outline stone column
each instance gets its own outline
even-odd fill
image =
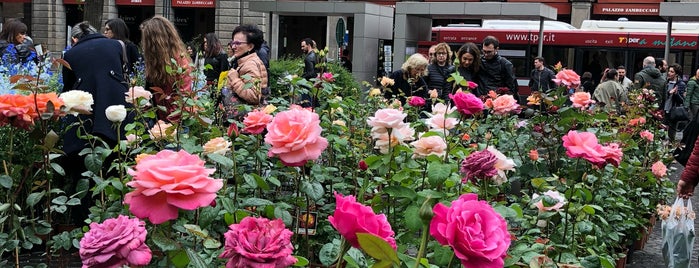
[[[67,29],[66,24],[65,9],[62,4],[57,4],[52,0],[32,0],[32,38],[35,44],[42,44],[45,51],[62,51],[67,44]]]
[[[571,25],[577,28],[581,27],[583,21],[590,19],[591,14],[592,10],[591,7],[592,5],[591,0],[575,0],[570,4],[572,5],[571,10]]]

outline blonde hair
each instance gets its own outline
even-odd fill
[[[178,62],[187,62],[187,66],[190,60],[185,46],[178,32],[172,23],[164,17],[157,15],[143,22],[140,26],[142,32],[141,47],[142,45],[145,64],[145,72],[147,80],[156,85],[163,86],[165,85],[170,86],[176,81],[176,74],[168,74],[166,70],[166,66],[171,64],[171,59],[175,59]]]
[[[437,53],[442,50],[445,50],[447,54],[447,58],[446,62],[449,63],[453,55],[453,53],[450,47],[447,43],[440,43],[436,45],[435,46],[435,53]],[[435,57],[433,61],[433,63],[436,63],[436,54]]]
[[[419,53],[416,53],[412,55],[402,64],[401,69],[405,72],[409,74],[411,69],[415,69],[419,67],[422,67],[424,71],[421,75],[421,76],[425,76],[428,74],[427,70],[427,66],[429,63],[427,58],[423,55]]]

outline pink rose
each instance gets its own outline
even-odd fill
[[[416,148],[413,153],[413,158],[423,158],[429,155],[436,155],[442,158],[446,153],[447,145],[442,137],[438,136],[431,136],[427,137],[422,137],[416,141],[412,142],[411,145]]]
[[[433,207],[434,216],[430,223],[430,233],[440,244],[451,246],[455,254],[461,261],[463,266],[467,268],[500,268],[504,266],[504,260],[511,241],[510,234],[507,229],[507,224],[503,217],[499,214],[485,201],[479,201],[476,194],[463,194],[448,207],[440,203]]]
[[[262,111],[256,110],[249,112],[244,118],[243,123],[244,127],[242,130],[243,132],[255,135],[260,134],[263,132],[268,123],[272,122],[273,116]]]
[[[435,115],[439,114],[448,115],[455,111],[456,109],[456,107],[454,107],[448,106],[441,102],[433,105],[432,106],[432,114]]]
[[[575,92],[575,93],[571,95],[570,99],[573,107],[583,109],[594,103],[595,103],[595,101],[591,99],[591,97],[590,93],[586,92]]]
[[[448,117],[446,119],[444,113],[440,113],[438,114],[434,114],[429,118],[425,122],[430,128],[439,132],[441,132],[444,130],[449,130],[453,129],[456,125],[458,121],[456,118],[452,118]]]
[[[139,98],[142,98],[146,100],[146,101],[143,106],[150,106],[150,102],[148,102],[152,97],[152,93],[149,91],[140,86],[134,86],[136,87],[131,87],[125,94],[125,99],[127,103],[134,104],[139,104]]]
[[[393,147],[399,144],[402,144],[408,141],[414,140],[415,130],[411,128],[409,124],[405,124],[399,128],[392,129],[390,139],[388,133],[389,135],[388,129],[380,127],[372,127],[371,134],[372,138],[376,140],[375,144],[375,148],[379,150],[382,154],[388,153],[390,147]]]
[[[90,224],[90,229],[79,242],[80,246],[79,253],[83,264],[83,268],[121,267],[125,265],[130,266],[143,266],[148,265],[152,257],[151,249],[145,243],[147,233],[144,222],[134,218],[132,219],[124,215],[120,215],[116,218],[108,219],[101,224],[94,222]]]
[[[485,149],[492,153],[497,159],[493,166],[497,171],[497,176],[493,177],[494,181],[499,185],[507,181],[506,171],[515,171],[515,164],[513,160],[507,157],[493,146],[489,146]]]
[[[611,143],[606,146],[602,146],[602,151],[604,154],[603,158],[604,158],[606,162],[618,167],[620,163],[623,156],[623,152],[618,143]]]
[[[473,152],[462,161],[461,167],[460,171],[466,176],[462,180],[463,184],[464,183],[469,180],[474,181],[477,179],[483,179],[490,178],[498,174],[498,170],[494,167],[498,159],[493,153],[488,150],[484,150],[482,151]]]
[[[654,163],[651,168],[652,172],[657,178],[661,178],[666,176],[667,174],[667,168],[665,164],[660,161],[658,161]]]
[[[322,131],[318,114],[298,106],[295,106],[288,110],[278,113],[267,126],[268,133],[265,135],[264,142],[271,145],[267,156],[277,156],[285,166],[302,166],[309,160],[313,160],[317,159],[328,145],[327,140],[320,135]]]
[[[539,158],[539,154],[537,150],[536,149],[532,149],[531,151],[530,149],[529,155],[528,153],[530,159],[533,161],[537,161]]]
[[[333,74],[328,72],[325,72],[320,76],[321,80],[325,81],[330,83],[335,81]]]
[[[392,109],[389,108],[385,109],[381,109],[376,111],[373,117],[369,117],[367,120],[368,124],[373,127],[392,128],[401,128],[405,124],[403,121],[407,115],[401,111],[397,109]]]
[[[282,219],[270,220],[265,218],[245,217],[239,224],[231,224],[228,231],[224,234],[225,240],[224,250],[219,257],[227,259],[226,268],[283,268],[288,267],[296,263],[297,259],[291,255],[293,252],[293,246],[291,242],[292,232],[286,229]]]
[[[176,152],[169,150],[163,150],[154,155],[146,156],[137,163],[134,169],[129,169],[128,172],[134,179],[126,184],[135,189],[125,195],[124,203],[129,204],[131,213],[140,218],[148,218],[153,224],[159,224],[178,217],[178,209],[191,210],[209,205],[216,196],[218,190],[222,188],[223,184],[222,180],[209,177],[216,169],[206,169],[205,162],[195,155],[190,154],[183,150]]]
[[[566,201],[565,197],[560,194],[559,192],[550,190],[543,193],[544,196],[547,196],[551,198],[556,201],[556,203],[549,206],[544,205],[544,197],[535,204],[539,211],[557,211],[561,209],[566,202]],[[535,199],[539,197],[539,195],[535,193],[532,195],[532,199]]]
[[[417,96],[410,96],[409,99],[408,104],[413,107],[421,107],[425,105],[425,103],[426,103],[424,98]]]
[[[328,219],[332,226],[355,248],[360,248],[356,233],[368,233],[374,235],[383,239],[395,249],[397,248],[394,233],[384,214],[376,215],[371,207],[356,202],[355,197],[350,195],[343,197],[340,193],[335,193],[336,203],[336,207],[333,216],[329,216]]]
[[[466,115],[473,115],[478,113],[482,111],[484,106],[483,101],[471,93],[458,92],[455,94],[450,94],[449,96],[452,100],[457,109],[461,114]]]
[[[492,109],[494,114],[499,115],[503,115],[508,114],[513,111],[517,111],[519,108],[519,106],[517,102],[514,98],[513,96],[508,94],[509,95],[502,95],[498,97],[492,102],[493,106]]]
[[[468,81],[468,86],[469,90],[473,90],[477,88],[478,88],[478,84],[474,82],[470,81]]]
[[[654,134],[647,130],[644,130],[639,133],[641,138],[642,138],[648,141],[653,141],[654,137]]]
[[[568,134],[562,137],[563,145],[566,149],[566,154],[572,158],[583,158],[595,165],[602,167],[606,162],[604,152],[595,135],[589,132],[579,132],[572,130],[568,132]]]
[[[638,118],[637,118],[629,120],[629,125],[632,126],[644,125],[646,123],[646,119],[644,117],[640,117]]]
[[[562,70],[556,74],[556,78],[552,80],[559,86],[564,85],[567,87],[576,87],[581,84],[580,83],[580,77],[575,71],[569,69],[563,70]]]

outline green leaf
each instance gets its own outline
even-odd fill
[[[243,207],[249,207],[247,206],[257,207],[255,206],[259,207],[269,205],[273,205],[273,202],[270,201],[265,199],[255,198],[247,198],[243,203]]]
[[[388,260],[382,260],[378,262],[371,266],[373,268],[385,268],[392,267],[393,264],[394,263]]]
[[[418,207],[414,205],[410,205],[404,212],[404,217],[406,225],[407,226],[409,230],[414,231],[420,230],[422,227],[422,223],[421,219],[419,215],[419,207]]]
[[[378,260],[385,261],[383,260],[389,261],[395,263],[399,263],[399,260],[396,251],[384,240],[372,234],[364,233],[357,233],[357,237],[360,245],[364,252],[365,252],[372,257]]]
[[[13,182],[12,178],[8,175],[0,175],[0,186],[1,186],[8,189],[12,188]]]
[[[389,186],[385,188],[384,187],[384,192],[394,197],[413,199],[417,196],[417,193],[413,190],[409,188],[402,186]]]
[[[226,224],[226,226],[228,226],[234,223],[234,218],[232,214],[227,212],[224,215],[224,221]]]
[[[207,154],[206,156],[215,163],[219,164],[224,167],[228,168],[232,168],[234,165],[234,164],[233,160],[223,155],[219,154]]]
[[[171,251],[180,248],[176,241],[169,238],[165,236],[160,232],[154,232],[154,233],[151,238],[154,243],[163,251]]]
[[[270,188],[266,181],[260,176],[257,174],[250,174],[255,180],[257,184],[258,188],[259,188],[266,191],[270,190]]]
[[[57,163],[53,163],[53,162],[50,164],[53,170],[58,174],[62,176],[65,176],[65,172],[63,168]]]
[[[293,255],[297,260],[297,262],[292,266],[299,267],[304,267],[309,265],[310,264],[309,260],[301,256]]]
[[[173,265],[178,268],[182,268],[187,267],[187,266],[190,262],[190,260],[187,253],[182,249],[174,251],[172,251],[168,252],[168,257]]]
[[[32,193],[27,197],[26,202],[29,207],[36,205],[43,197],[45,195],[45,191],[40,191],[42,192],[36,192]]]
[[[55,198],[51,201],[51,203],[59,205],[62,205],[66,204],[67,200],[68,200],[67,196],[59,196]]]
[[[199,254],[196,253],[193,249],[188,247],[187,249],[186,247],[186,253],[190,260],[190,264],[194,267],[199,267],[204,268],[209,266],[206,263]]]
[[[337,243],[327,243],[323,245],[319,253],[319,259],[322,264],[328,266],[334,263],[337,259],[337,255],[340,247],[339,242]]]
[[[72,198],[68,200],[65,204],[69,206],[73,206],[78,205],[82,202],[79,201],[81,200],[77,198]]]
[[[428,178],[430,184],[434,187],[441,185],[447,180],[451,173],[451,165],[447,164],[432,162],[428,164],[427,173]]]
[[[593,224],[588,221],[581,221],[583,222],[578,222],[575,226],[577,227],[578,231],[584,234],[589,233],[591,233],[593,230]]]
[[[99,172],[102,166],[103,162],[103,161],[99,155],[95,153],[90,153],[85,156],[84,162],[86,169],[96,174],[99,174]]]
[[[318,182],[314,182],[302,181],[300,190],[306,194],[313,200],[318,200],[323,197],[324,191],[323,186]]]

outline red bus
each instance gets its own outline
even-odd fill
[[[573,69],[579,74],[588,71],[592,73],[595,81],[599,80],[604,69],[624,65],[627,70],[627,77],[633,80],[633,74],[642,69],[642,61],[646,56],[663,57],[665,47],[666,33],[650,32],[596,31],[577,29],[567,29],[565,30],[545,30],[543,56],[546,60],[546,64],[551,66],[560,61],[562,65]],[[426,54],[431,45],[442,42],[448,43],[455,53],[461,45],[467,42],[479,44],[486,36],[491,35],[499,39],[500,43],[499,54],[510,60],[514,66],[521,95],[528,95],[530,91],[527,87],[530,73],[533,67],[533,59],[537,53],[539,34],[538,30],[523,29],[519,30],[491,29],[468,27],[432,27],[431,41],[424,41],[418,42],[418,52]],[[668,63],[679,63],[683,68],[685,78],[693,76],[697,67],[698,34],[681,33],[671,35],[671,48]]]

